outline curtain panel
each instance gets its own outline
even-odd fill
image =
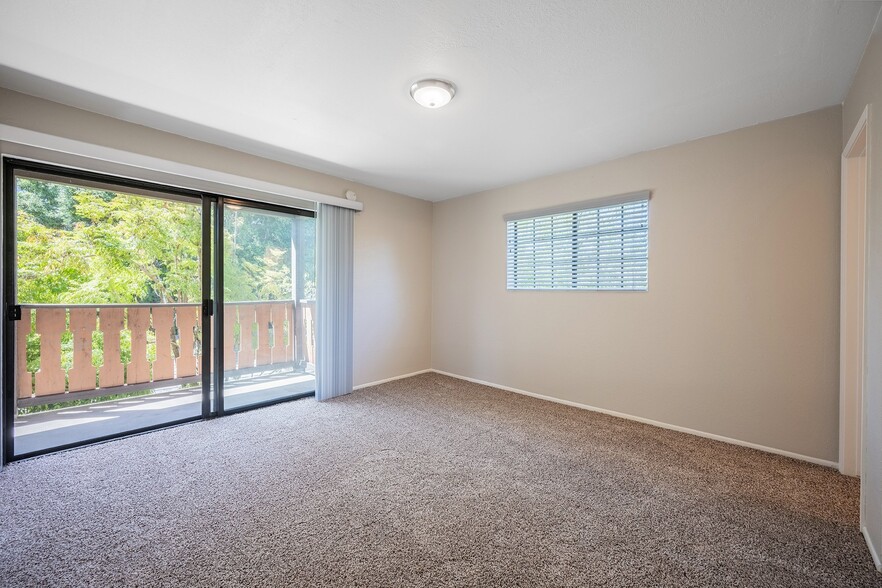
[[[320,401],[351,393],[353,384],[353,232],[355,211],[327,204],[318,204],[316,223],[317,243],[316,255],[317,275],[316,374],[316,398]]]

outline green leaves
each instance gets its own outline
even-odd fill
[[[37,179],[17,178],[18,216],[18,298],[21,303],[57,303],[78,304],[194,302],[201,299],[202,208],[199,204],[92,189]],[[224,277],[225,299],[231,301],[292,299],[292,235],[299,231],[302,247],[298,280],[303,284],[301,295],[314,295],[314,220],[248,209],[224,208]]]
[[[19,300],[23,303],[86,303],[186,302],[200,299],[201,207],[194,204],[89,189],[39,180],[19,179],[18,242],[18,280]]]
[[[18,300],[24,303],[48,303],[73,302],[66,299],[71,293],[79,290],[88,280],[89,268],[91,264],[90,253],[78,240],[70,238],[71,232],[62,230],[49,228],[41,224],[25,211],[19,210],[17,215],[18,265]]]

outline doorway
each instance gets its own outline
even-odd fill
[[[864,320],[866,276],[867,216],[867,111],[865,110],[843,152],[841,163],[842,185],[841,208],[841,246],[840,339],[840,424],[839,469],[844,474],[858,477],[861,473],[863,392],[864,382]]]

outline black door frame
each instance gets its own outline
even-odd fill
[[[2,419],[3,441],[2,464],[76,447],[98,443],[192,422],[239,412],[314,395],[314,391],[225,410],[223,400],[223,344],[215,344],[212,352],[211,341],[221,342],[223,333],[223,217],[224,203],[294,215],[314,217],[315,212],[194,190],[47,163],[4,156],[2,160],[3,183],[2,188],[2,289],[3,317],[2,338],[3,348],[0,380],[2,384],[3,404]],[[15,172],[20,170],[127,188],[157,192],[177,197],[202,206],[202,348],[201,375],[202,393],[201,414],[196,416],[19,455],[14,453],[15,387],[15,344],[17,252]],[[211,370],[212,356],[215,368]],[[213,329],[218,337],[212,338]],[[215,298],[210,297],[214,288]]]
[[[215,257],[216,305],[218,309],[223,309],[224,305],[223,286],[223,251],[224,209],[225,205],[237,206],[248,209],[255,209],[295,216],[315,217],[315,211],[287,207],[270,203],[253,201],[236,197],[218,196],[215,229],[215,240],[216,246]],[[217,344],[215,351],[215,381],[215,397],[216,415],[221,416],[238,413],[316,395],[314,391],[254,403],[230,409],[224,408],[223,387],[223,344]],[[215,318],[223,326],[223,312],[217,312]],[[222,326],[218,332],[224,333]]]

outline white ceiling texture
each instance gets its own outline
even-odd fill
[[[843,100],[879,13],[881,3],[822,0],[435,0],[90,0],[86,2],[3,0],[0,10],[0,85],[106,114],[433,201],[449,198],[833,105]],[[459,93],[448,107],[432,111],[414,104],[409,95],[410,84],[427,76],[450,79]]]

